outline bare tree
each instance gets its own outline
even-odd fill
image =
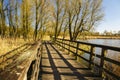
[[[15,37],[16,33],[16,30],[15,21],[16,23],[15,18],[15,7],[18,8],[16,6],[17,2],[17,0],[15,5],[14,2],[15,4],[14,0],[9,0],[8,4],[9,6],[7,8],[7,15],[9,23],[9,36],[11,37]],[[17,16],[17,15],[16,14],[16,16]]]
[[[34,36],[33,36],[35,41],[36,40],[39,38],[42,38],[46,30],[45,27],[46,22],[47,24],[48,19],[49,15],[48,17],[49,13],[48,15],[49,11],[49,7],[48,9],[49,1],[47,0],[34,0],[35,6],[35,25]]]
[[[43,0],[41,1],[40,10],[39,9],[40,13],[38,14],[40,14],[39,19],[40,23],[39,24],[39,35],[38,33],[39,37],[38,36],[39,39],[43,38],[44,35],[46,31],[46,26],[48,22],[49,18],[49,10],[50,12],[49,6],[49,2],[47,0]]]
[[[69,31],[69,35],[71,40],[76,40],[77,37],[79,33],[83,32],[84,31],[89,31],[94,27],[96,23],[100,21],[102,19],[103,15],[101,7],[102,0],[94,1],[96,0],[90,0],[92,1],[86,0],[78,0],[70,1],[72,0],[68,0],[66,1],[67,7],[66,5],[67,9],[67,13],[69,22],[69,27],[68,25]]]
[[[60,33],[62,29],[62,28],[65,18],[66,12],[64,7],[65,5],[64,4],[64,0],[55,0],[55,4],[53,4],[53,9],[52,7],[53,11],[52,9],[52,15],[54,18],[55,24],[56,22],[55,27],[54,34],[55,40],[57,37],[57,35],[58,37]]]
[[[8,5],[4,5],[4,0],[0,0],[0,34],[3,39],[5,37],[6,29],[5,19],[5,15],[6,7]]]
[[[35,22],[36,20],[35,24],[34,37],[33,35],[35,41],[37,38],[38,32],[38,28],[40,21],[40,17],[39,19],[40,15],[39,14],[41,13],[39,13],[41,2],[42,1],[44,0],[35,0]]]
[[[28,38],[29,31],[29,27],[30,27],[32,23],[31,22],[31,14],[32,16],[31,12],[32,8],[32,4],[31,1],[27,0],[23,0],[22,3],[22,14],[21,12],[22,18],[22,29],[23,33],[21,34],[23,34],[23,38],[26,39]]]

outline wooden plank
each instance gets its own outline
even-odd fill
[[[73,57],[68,55],[62,51],[60,50],[62,49],[57,49],[59,48],[51,44],[47,43],[46,42],[46,47],[43,48],[46,48],[46,51],[43,52],[46,52],[42,54],[42,63],[41,70],[42,68],[41,76],[41,80],[86,80],[90,78],[88,77],[93,78],[94,78],[94,73],[85,66],[82,64],[76,61]],[[100,80],[99,76],[97,79]]]

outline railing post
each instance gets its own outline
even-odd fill
[[[62,40],[60,40],[61,44],[61,45],[60,47],[59,45],[60,49],[62,49],[62,44],[63,46]]]
[[[64,43],[62,38],[62,51],[63,49],[64,45],[63,47]]]
[[[90,53],[89,63],[89,67],[87,68],[91,69],[92,61],[94,49],[94,46],[91,46]]]
[[[70,40],[69,43],[69,47],[68,54],[70,54]]]
[[[66,50],[65,47],[66,49],[65,43],[65,39],[63,42],[63,46],[64,52]]]
[[[61,49],[62,47],[62,43],[59,43],[61,44],[57,46]],[[62,40],[58,40],[61,42],[62,42]],[[61,46],[60,47],[60,45],[61,45]]]
[[[99,73],[101,78],[102,76],[104,64],[104,59],[105,53],[108,51],[104,48],[102,48],[101,56],[100,67],[100,72]]]
[[[60,48],[60,45],[58,45],[58,48]],[[61,40],[57,40],[60,41],[61,42]],[[60,44],[61,44],[62,43],[60,43]]]
[[[62,40],[62,48],[63,52],[65,50],[65,46],[63,38]]]
[[[76,52],[75,59],[77,59],[78,52],[79,44],[77,41],[77,45]]]

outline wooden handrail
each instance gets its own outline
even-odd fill
[[[102,48],[103,47],[111,50],[120,51],[120,47],[109,46],[100,44],[89,43],[80,41],[73,41],[66,39],[65,38],[64,41],[68,41],[77,43],[89,45],[97,47],[101,47]],[[63,40],[63,39],[57,38],[57,40]]]
[[[30,44],[26,43],[22,45],[21,46],[14,49],[10,51],[3,55],[0,55],[0,58],[5,56],[13,52],[14,51],[15,51],[27,45],[28,45]]]
[[[42,43],[43,42],[39,41],[32,44],[29,44],[29,48],[27,50],[19,52],[21,53],[13,55],[12,55],[8,58],[1,62],[0,65],[5,64],[6,66],[5,65],[3,70],[2,68],[0,71],[0,80],[9,80],[7,79],[11,80],[15,79],[13,80],[38,80],[38,76],[40,69],[39,71],[39,67],[41,62],[41,55],[42,47]],[[13,50],[13,51],[17,50],[26,45],[27,44],[23,45],[20,47]],[[5,57],[6,57],[7,54],[0,57],[0,58]],[[23,50],[25,48],[21,49]],[[13,57],[16,56],[18,57]],[[8,63],[9,60],[9,65]],[[11,55],[11,52],[10,53]]]
[[[67,39],[63,39],[57,38],[56,40],[56,44],[67,50],[75,55],[75,57],[79,57],[88,62],[89,64],[88,68],[90,69],[93,67],[90,65],[94,65],[98,67],[99,67],[100,72],[99,70],[99,76],[103,77],[102,76],[103,72],[105,72],[110,75],[117,79],[120,79],[120,76],[119,76],[116,74],[110,71],[104,67],[105,65],[105,61],[109,62],[118,66],[120,66],[120,62],[107,57],[105,55],[109,49],[110,50],[120,52],[120,47],[116,47],[104,45],[98,44],[90,43],[79,41],[72,41]],[[78,54],[79,51],[81,51],[90,55],[89,58],[89,60]],[[78,46],[82,44],[82,45],[86,45],[91,47],[90,50],[91,51],[85,50],[83,49]],[[94,53],[94,48],[101,48],[101,55],[97,54]],[[94,63],[93,58],[94,57],[96,57],[100,59],[100,64],[98,64]],[[76,46],[71,45],[70,43],[74,43],[73,42],[77,44]],[[77,50],[75,51],[71,50],[70,48],[73,48]]]

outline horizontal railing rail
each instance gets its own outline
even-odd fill
[[[62,48],[67,50],[69,54],[70,52],[74,54],[77,60],[77,57],[81,58],[86,61],[87,61],[89,65],[88,66],[89,69],[92,69],[93,64],[94,65],[98,67],[99,69],[99,76],[100,76],[102,77],[104,72],[109,75],[116,79],[120,79],[120,75],[117,74],[109,70],[104,66],[106,66],[105,62],[112,63],[110,64],[115,64],[115,65],[120,67],[120,61],[119,61],[106,57],[107,51],[110,50],[118,52],[120,52],[120,47],[116,47],[104,45],[98,44],[90,43],[79,41],[72,41],[67,39],[63,39],[57,38],[56,40],[56,44],[62,47]],[[79,54],[79,51],[81,51],[89,55],[89,59],[87,59]],[[82,45],[80,46],[84,45],[89,46],[89,49],[87,50],[83,49],[80,47],[78,46]],[[100,54],[96,54],[95,52],[95,48],[100,48],[101,50],[100,49],[101,53]],[[95,56],[96,57],[99,58],[100,62],[99,60],[99,65],[97,62],[97,65],[94,61]]]
[[[4,55],[1,55],[0,58],[0,80],[13,80],[13,76],[14,76],[14,80],[38,80],[40,69],[41,63],[42,47],[43,49],[42,44],[43,46],[42,41],[37,41],[37,42],[30,44],[28,44],[28,43],[21,46],[11,51]]]
[[[22,45],[21,46],[14,49],[10,51],[3,55],[0,55],[0,58],[5,56],[21,48],[22,47],[26,46],[27,45],[29,44],[27,43],[26,43]]]
[[[22,54],[22,51],[24,51],[31,45],[27,43],[22,45],[21,46],[14,49],[8,52],[3,55],[0,56],[0,71],[6,66],[11,65],[9,64],[13,61],[10,61],[15,58],[21,54]],[[8,64],[5,64],[6,63]],[[6,65],[3,65],[4,64]]]

